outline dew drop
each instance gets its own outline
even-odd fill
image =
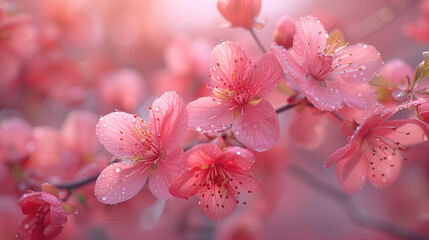
[[[108,200],[107,199],[107,196],[102,196],[101,200],[104,201]]]
[[[201,129],[203,128],[199,127],[194,128],[197,130],[195,131],[201,132],[203,130]]]
[[[240,135],[240,132],[239,131],[235,131],[234,133],[236,136]]]
[[[244,122],[243,125],[243,127],[248,127],[248,123],[246,122]]]
[[[121,168],[117,167],[116,169],[115,167],[115,172],[118,173],[121,171]]]
[[[154,109],[156,112],[160,111],[160,108],[159,107],[155,107]]]
[[[123,119],[126,120],[127,118],[126,114],[125,116],[124,114]]]
[[[217,116],[215,115],[211,115],[211,116],[207,118],[210,120],[211,120],[215,118]]]
[[[424,140],[422,141],[428,141],[428,136],[427,135],[423,135],[422,139]]]
[[[406,93],[404,91],[400,90],[396,91],[392,93],[392,97],[397,100],[401,100],[406,97]]]
[[[107,124],[103,123],[105,124],[101,125],[105,128],[107,127]]]
[[[259,127],[259,123],[257,122],[253,122],[251,125],[251,127],[255,129]]]

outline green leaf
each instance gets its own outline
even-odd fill
[[[76,193],[75,195],[79,201],[84,207],[88,209],[88,206],[86,201],[86,197],[82,194]]]
[[[429,51],[423,52],[424,59],[416,68],[413,83],[413,87],[420,81],[429,76]]]

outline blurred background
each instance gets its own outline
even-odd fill
[[[241,28],[228,28],[220,26],[226,22],[218,11],[214,0],[12,0],[0,2],[0,181],[0,239],[14,239],[18,222],[23,218],[16,200],[27,190],[36,189],[44,182],[58,183],[82,179],[95,174],[108,165],[112,156],[99,144],[95,134],[95,126],[99,117],[116,110],[138,114],[147,120],[149,103],[166,91],[175,90],[188,102],[208,94],[205,84],[209,81],[209,60],[211,50],[222,40],[237,41],[254,60],[263,55],[248,30]],[[77,189],[69,199],[79,208],[78,213],[68,217],[68,224],[57,239],[143,239],[207,239],[401,239],[382,231],[373,229],[353,220],[346,206],[323,190],[302,180],[303,175],[288,166],[297,166],[340,192],[334,168],[324,169],[323,164],[327,156],[346,143],[346,139],[335,121],[325,116],[290,111],[281,114],[282,136],[278,145],[271,151],[257,155],[254,172],[261,180],[264,187],[260,192],[245,197],[247,206],[239,206],[229,218],[214,223],[201,212],[196,199],[163,201],[155,199],[146,188],[132,200],[113,206],[107,206],[97,201],[93,194],[94,183]],[[422,52],[429,50],[429,1],[403,0],[356,1],[312,0],[263,0],[259,17],[267,20],[264,28],[254,31],[266,49],[274,44],[274,34],[277,20],[284,15],[297,19],[309,15],[318,17],[328,31],[339,28],[351,44],[361,42],[375,46],[385,62],[401,58],[413,68],[423,60]],[[346,197],[361,214],[395,224],[409,230],[429,236],[429,181],[428,144],[409,150],[413,160],[404,163],[401,175],[394,184],[382,190],[367,185],[360,193]],[[315,137],[302,140],[292,130],[309,128]],[[284,103],[288,97],[277,91],[270,98],[275,106]],[[310,114],[309,120],[297,122],[298,114]],[[184,140],[184,144],[199,136],[190,132]]]

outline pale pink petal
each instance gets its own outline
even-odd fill
[[[351,84],[341,79],[337,79],[329,85],[334,89],[338,89],[340,95],[344,103],[345,103],[352,107],[360,110],[364,110],[369,109],[375,106],[377,98],[374,91],[368,83],[356,84]]]
[[[224,157],[222,157],[221,162],[230,166],[234,167],[238,169],[243,169],[244,171],[248,171],[255,161],[255,157],[254,157],[253,153],[243,148],[232,146],[234,147],[229,147],[225,152]],[[231,156],[230,154],[226,153],[231,153]]]
[[[374,156],[369,149],[366,149],[366,154],[367,160],[370,164],[367,173],[368,178],[373,185],[379,187],[387,186],[393,183],[398,177],[401,170],[402,160],[401,152],[397,151],[395,154],[394,152],[387,155],[381,151],[377,151]],[[385,144],[380,146],[385,147]]]
[[[296,61],[289,51],[282,47],[272,47],[271,50],[274,54],[284,70],[288,72],[288,74],[294,82],[305,78],[306,73],[303,69]]]
[[[165,160],[161,159],[157,161],[156,165],[157,165],[156,169],[151,173],[149,184],[150,189],[155,197],[162,199],[169,199],[173,198],[169,191],[170,185],[185,171],[183,163],[182,165],[182,160],[184,153],[183,149],[178,145],[167,157]]]
[[[393,120],[385,123],[384,126],[390,126],[395,127],[396,130],[387,130],[383,136],[388,139],[392,139],[397,145],[404,146],[409,146],[422,143],[428,140],[429,134],[429,130],[425,124],[418,120],[414,119],[403,119],[401,120]]]
[[[269,102],[265,100],[262,100],[256,105],[247,104],[244,109],[244,113],[234,120],[232,129],[235,136],[239,141],[248,147],[259,152],[265,151],[270,149],[278,142],[280,131],[278,117],[274,109]]]
[[[357,151],[348,158],[337,162],[336,166],[336,170],[337,178],[341,186],[346,193],[351,194],[359,192],[362,188],[364,186],[369,166],[368,160],[367,160],[366,156],[361,154],[361,152]]]
[[[283,70],[273,53],[267,53],[260,59],[255,63],[255,66],[250,69],[249,75],[250,77],[246,83],[249,88],[251,89],[250,92],[257,95],[262,98],[264,98],[274,90],[280,82],[282,78],[283,74]]]
[[[318,52],[325,48],[326,42],[326,32],[323,26],[318,19],[311,17],[306,17],[296,21],[296,26],[297,30],[294,37],[293,50],[300,56],[304,56],[308,61],[312,61],[317,52]]]
[[[171,194],[172,195],[178,198],[187,198],[192,196],[196,194],[200,189],[200,184],[202,179],[205,179],[207,172],[199,167],[195,167],[190,170],[186,172],[182,175],[177,178],[171,185],[169,189]]]
[[[231,174],[231,178],[234,180],[230,182],[231,187],[233,187],[237,189],[239,189],[244,193],[251,193],[259,190],[262,186],[261,182],[254,176],[252,174],[245,172],[237,171],[237,169],[226,168],[228,169],[227,171]]]
[[[141,139],[138,133],[136,127],[140,130],[144,129],[145,131],[146,127],[142,119],[134,115],[122,112],[115,112],[107,115],[101,118],[96,127],[96,132],[97,136],[100,141],[109,152],[116,156],[121,157],[131,157],[139,155],[138,152],[140,151],[139,147],[141,144]]]
[[[150,129],[154,134],[154,138],[158,141],[158,145],[168,153],[174,149],[180,142],[183,138],[188,125],[188,116],[185,103],[181,97],[174,92],[166,92],[159,98],[154,101],[151,108],[148,123]]]
[[[391,83],[395,84],[396,85],[405,84],[407,83],[406,78],[407,75],[410,79],[412,79],[414,75],[414,71],[407,63],[400,59],[393,59],[384,64],[379,73],[381,75],[387,80]]]
[[[212,78],[216,86],[219,86],[220,88],[232,86],[236,85],[236,80],[244,80],[251,65],[251,61],[248,57],[244,50],[237,43],[231,42],[223,42],[217,45],[213,50],[211,54],[211,58],[210,62]]]
[[[189,127],[199,132],[214,132],[223,130],[229,126],[233,122],[234,114],[233,110],[229,109],[234,106],[227,102],[219,100],[215,98],[209,97],[202,97],[192,102],[187,105],[187,109],[189,117]]]
[[[339,90],[337,92],[335,82],[326,82],[325,80],[326,85],[322,84],[318,81],[308,81],[304,79],[296,82],[298,86],[305,94],[308,100],[316,107],[321,110],[336,110],[341,109],[343,105],[342,102],[341,94]]]
[[[99,176],[96,182],[95,189],[95,195],[100,202],[107,204],[114,204],[125,201],[135,196],[142,188],[145,185],[150,164],[140,163],[135,164],[131,163],[120,162],[116,162],[111,164],[102,171]]]
[[[199,194],[200,206],[203,211],[210,219],[215,220],[219,220],[228,216],[233,212],[237,205],[236,198],[233,191],[229,185],[225,185],[224,190],[222,187],[215,185],[211,185],[209,186],[205,186],[200,190]]]
[[[364,44],[357,44],[350,46],[346,47],[337,54],[336,53],[331,66],[341,66],[334,69],[333,73],[338,73],[346,81],[353,84],[359,83],[368,82],[374,78],[379,71],[382,65],[382,61],[381,57],[378,52],[373,46]]]
[[[326,117],[324,114],[316,113],[313,108],[309,107],[304,107],[302,108],[296,108],[293,117],[292,121],[288,128],[287,134],[289,135],[292,144],[297,147],[308,150],[313,149],[319,146],[325,138],[327,131],[327,126],[328,122]]]
[[[286,48],[288,48],[292,47],[293,43],[293,37],[296,31],[296,29],[295,20],[290,17],[291,16],[283,15],[278,19],[276,23],[276,27],[274,33],[274,39],[277,44],[277,45],[282,46]]]

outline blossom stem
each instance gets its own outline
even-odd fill
[[[251,34],[255,40],[259,47],[262,51],[264,53],[266,53],[267,52],[263,46],[259,39],[255,33],[253,28],[249,28],[249,30]]]
[[[344,118],[339,115],[338,113],[332,111],[328,112],[337,119],[342,122],[343,120],[344,122]]]
[[[428,239],[428,238],[418,233],[413,232],[396,225],[395,224],[371,217],[364,214],[362,212],[356,205],[352,200],[350,196],[345,195],[342,191],[335,188],[331,186],[325,182],[318,179],[307,172],[301,168],[295,165],[290,165],[288,169],[290,173],[294,174],[298,178],[315,189],[319,191],[338,202],[345,210],[351,219],[356,223],[362,226],[370,228],[375,230],[382,231],[401,238],[404,239],[421,240]]]
[[[276,113],[278,114],[280,113],[291,109],[300,104],[288,104],[283,106],[282,106],[276,109]]]

